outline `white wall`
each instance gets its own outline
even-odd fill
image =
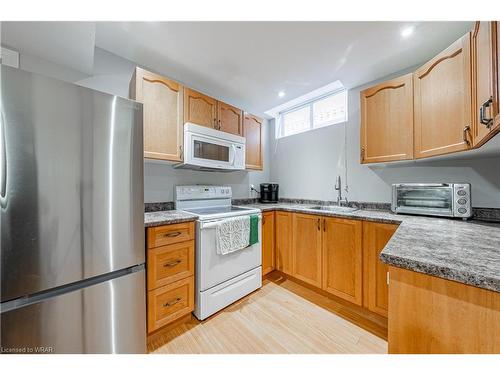
[[[264,123],[264,171],[247,171],[224,173],[205,172],[174,169],[168,162],[145,161],[144,170],[144,184],[145,202],[161,202],[173,200],[173,186],[180,184],[216,184],[232,186],[234,198],[241,198],[256,197],[255,193],[250,193],[250,184],[254,184],[258,190],[258,184],[269,181],[269,125],[267,119]],[[128,97],[130,79],[136,64],[96,47],[94,57],[94,67],[91,75],[76,71],[33,56],[23,54],[20,58],[20,69],[46,75],[55,78],[71,82],[119,96]]]
[[[337,196],[334,186],[336,176],[340,174],[344,182],[347,170],[347,181],[349,188],[348,199],[352,201],[391,202],[391,184],[398,182],[468,182],[472,184],[473,207],[493,207],[500,208],[500,157],[468,160],[426,161],[413,162],[405,164],[391,164],[372,166],[361,165],[359,161],[360,107],[359,95],[361,90],[376,83],[373,82],[350,90],[348,97],[348,122],[309,132],[275,140],[274,133],[274,121],[271,121],[271,149],[270,156],[272,160],[270,178],[280,184],[280,196],[288,198],[302,198],[328,200],[335,200]],[[344,150],[344,136],[346,141]]]

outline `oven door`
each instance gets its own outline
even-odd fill
[[[453,188],[452,184],[394,184],[393,189],[392,210],[397,213],[420,214],[427,215],[453,217]]]
[[[224,255],[218,254],[216,248],[216,231],[215,226],[218,220],[202,221],[198,221],[196,233],[197,237],[196,248],[196,291],[201,292],[211,288],[239,275],[261,266],[262,262],[262,250],[261,243],[262,239],[261,226],[261,216],[259,213],[258,235],[259,241],[253,245],[232,253]]]
[[[185,142],[186,148],[184,158],[184,163],[206,168],[227,169],[237,169],[235,164],[237,147],[238,145],[230,141],[204,135],[188,132],[186,132],[186,137]]]

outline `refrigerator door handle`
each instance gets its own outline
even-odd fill
[[[7,165],[7,161],[6,144],[5,139],[4,120],[4,116],[2,111],[0,114],[0,197],[4,199],[6,195]]]

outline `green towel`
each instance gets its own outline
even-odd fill
[[[258,241],[258,229],[259,219],[258,215],[251,215],[250,218],[250,229],[249,242],[249,246],[256,244]]]

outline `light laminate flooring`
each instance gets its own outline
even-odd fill
[[[328,303],[313,303],[312,300],[324,301],[326,297],[319,295],[289,280],[280,283],[275,280],[264,280],[263,288],[247,296],[201,323],[193,317],[189,322],[178,325],[148,344],[149,353],[161,354],[275,354],[340,353],[387,353],[387,341],[375,335],[332,312],[336,308],[329,308]],[[305,298],[301,296],[303,291]]]

